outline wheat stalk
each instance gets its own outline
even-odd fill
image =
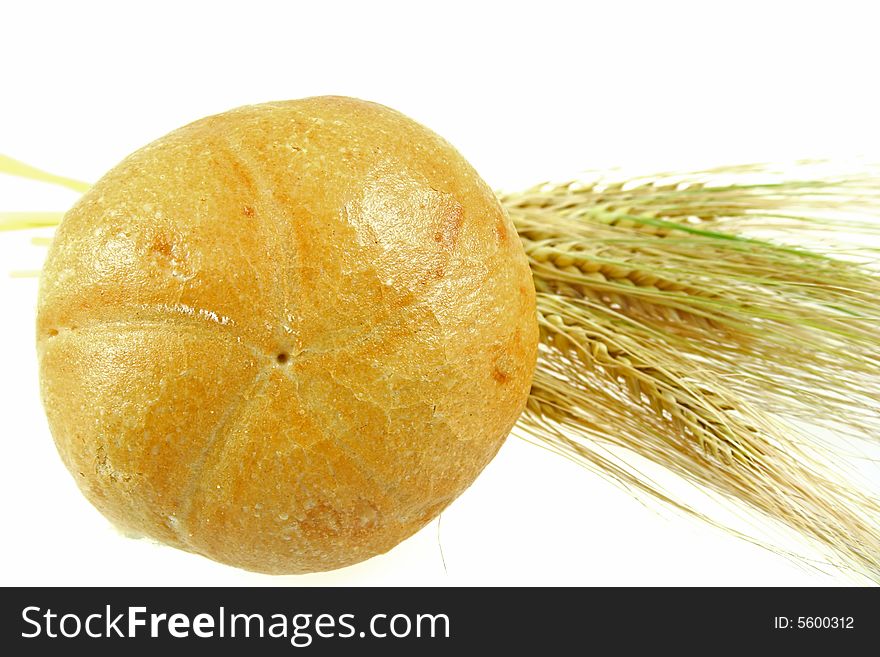
[[[823,548],[832,563],[880,581],[880,496],[850,470],[851,460],[840,445],[818,438],[798,424],[804,420],[848,438],[851,449],[880,436],[880,289],[876,250],[864,242],[880,235],[880,176],[868,166],[855,173],[829,171],[823,163],[801,163],[792,173],[755,165],[649,177],[612,178],[595,176],[563,184],[544,184],[521,192],[498,194],[518,230],[534,275],[542,345],[529,403],[519,426],[541,444],[622,483],[715,524],[725,525],[677,498],[637,469],[626,454],[648,459],[728,501],[779,521]],[[57,213],[0,213],[0,230],[53,225],[62,217]],[[82,190],[85,184],[0,157],[0,170]]]
[[[821,545],[831,562],[880,581],[880,498],[867,482],[860,482],[840,449],[798,427],[798,419],[828,427],[856,442],[880,437],[880,276],[873,267],[875,251],[863,243],[880,233],[870,214],[880,210],[880,176],[858,175],[801,180],[782,179],[763,167],[752,166],[617,182],[581,182],[539,186],[524,192],[499,196],[513,219],[529,257],[537,290],[542,349],[523,426],[547,445],[592,468],[691,513],[701,513],[670,496],[624,460],[611,458],[606,448],[625,450],[650,460],[734,503],[760,511]],[[809,242],[822,251],[801,247]]]

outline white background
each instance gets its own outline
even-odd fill
[[[880,49],[873,3],[742,2],[718,3],[457,2],[440,3],[151,2],[134,9],[129,4],[5,2],[0,10],[0,151],[51,170],[92,181],[134,149],[184,123],[237,105],[327,93],[361,96],[395,107],[429,126],[457,145],[493,187],[511,188],[592,168],[622,165],[646,170],[819,156],[880,158],[878,76]],[[0,546],[0,584],[253,584],[260,585],[357,584],[815,585],[852,583],[840,573],[822,574],[716,530],[636,500],[598,477],[550,453],[512,438],[475,484],[436,522],[388,554],[337,572],[278,579],[236,570],[176,550],[122,537],[81,497],[56,455],[39,402],[33,335],[36,280],[7,278],[7,270],[38,268],[44,251],[29,244],[30,235],[0,235],[0,398],[2,405],[0,476],[3,536]],[[76,196],[61,189],[0,176],[0,210],[64,210]]]

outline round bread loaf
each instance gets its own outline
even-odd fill
[[[525,406],[538,349],[534,285],[520,241],[496,197],[458,152],[431,131],[387,107],[350,98],[320,97],[244,107],[194,122],[135,152],[100,180],[69,210],[56,234],[41,279],[37,327],[42,396],[59,454],[87,498],[118,527],[238,567],[269,573],[298,573],[338,568],[386,551],[425,525],[465,489],[493,457]]]

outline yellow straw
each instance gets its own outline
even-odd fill
[[[91,184],[71,178],[50,173],[27,164],[5,155],[0,154],[0,173],[17,176],[30,179],[66,187],[75,191],[84,192],[90,188]]]

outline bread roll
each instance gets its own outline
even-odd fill
[[[538,334],[532,278],[520,241],[492,191],[452,146],[419,124],[383,106],[349,98],[321,97],[244,107],[194,122],[137,151],[100,179],[66,215],[52,244],[40,284],[37,331],[42,396],[58,451],[86,497],[118,527],[243,569],[279,574],[337,569],[386,551],[425,525],[467,487],[496,453],[525,405],[536,358]]]

